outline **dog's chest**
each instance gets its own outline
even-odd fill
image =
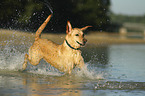
[[[61,69],[62,67],[62,70],[66,71],[74,68],[77,63],[78,63],[80,54],[77,52],[69,53],[68,51],[67,53],[63,53],[63,55],[61,55],[60,60],[60,62],[58,62],[58,66],[59,64]]]
[[[74,51],[76,52],[68,52],[62,55],[65,56],[63,58],[65,63],[72,64],[76,64],[80,57],[81,56],[79,51]],[[65,58],[65,59],[64,60],[64,58]]]

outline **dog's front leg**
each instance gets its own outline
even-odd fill
[[[77,66],[81,69],[84,67],[84,60],[82,56],[81,57],[79,61]]]
[[[25,57],[22,70],[25,70],[27,66],[28,58],[28,54],[25,54]]]

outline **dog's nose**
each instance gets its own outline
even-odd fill
[[[87,41],[87,39],[83,39],[84,45]]]

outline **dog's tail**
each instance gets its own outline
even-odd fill
[[[43,30],[47,24],[49,22],[52,15],[53,14],[49,15],[45,21],[43,23],[38,29],[36,32],[35,39],[36,40],[38,40],[40,37],[40,35]]]

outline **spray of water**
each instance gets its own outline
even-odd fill
[[[26,52],[27,54],[27,51],[31,45],[33,43],[27,44],[27,45],[23,43],[20,45],[15,45],[14,41],[16,40],[15,39],[8,41],[9,40],[4,41],[0,41],[7,44],[4,46],[0,46],[0,69],[3,70],[10,71],[8,70],[13,71],[17,71],[22,69],[22,65],[24,61],[24,56]],[[65,74],[60,72],[49,64],[43,60],[41,60],[39,65],[35,66],[34,66],[29,63],[28,64],[27,70],[26,71],[31,73],[44,75],[49,76],[47,75],[56,76],[61,76]],[[77,69],[73,71],[72,75],[74,75],[78,77],[92,79],[103,79],[103,74],[100,72],[95,70],[98,68],[96,67],[89,66],[91,65],[91,62],[87,63],[86,63],[84,67],[80,70]],[[17,35],[12,35],[12,38],[17,38],[17,41],[18,39]],[[23,39],[24,42],[26,38],[24,37],[25,38],[20,38]],[[15,34],[15,33],[16,32],[12,33]]]
[[[82,78],[95,79],[104,79],[104,74],[95,70],[95,68],[91,67],[87,67],[91,64],[88,63],[87,62],[81,70],[78,70],[74,72],[75,74],[75,76],[82,77]]]
[[[24,53],[22,53],[14,48],[12,45],[11,47],[7,45],[3,48],[1,48],[0,53],[0,69],[5,70],[11,70],[15,71],[20,69],[23,67],[21,65],[23,61],[24,55]]]
[[[52,14],[53,14],[53,12],[52,8],[50,4],[47,0],[43,0],[47,3],[45,3],[46,5],[49,9]]]
[[[53,12],[52,8],[50,4],[47,0],[44,0],[44,2],[40,1],[41,2],[46,5],[49,9],[52,15],[53,13]]]
[[[0,49],[0,69],[10,71],[8,70],[13,71],[17,71],[22,69],[22,65],[24,61],[24,56],[26,52],[23,50],[20,51],[21,47],[23,47],[25,46],[14,46],[6,45],[5,47]],[[38,66],[34,66],[29,63],[28,64],[27,72],[29,72],[35,74],[39,74],[49,76],[47,75],[52,76],[61,76],[65,74],[60,72],[59,71],[43,60],[41,60],[39,65]],[[94,67],[87,67],[91,64],[87,63],[81,70],[74,70],[72,75],[74,75],[78,77],[92,79],[104,79],[103,74],[99,72],[96,71]],[[26,45],[25,48],[26,47],[27,47]]]

